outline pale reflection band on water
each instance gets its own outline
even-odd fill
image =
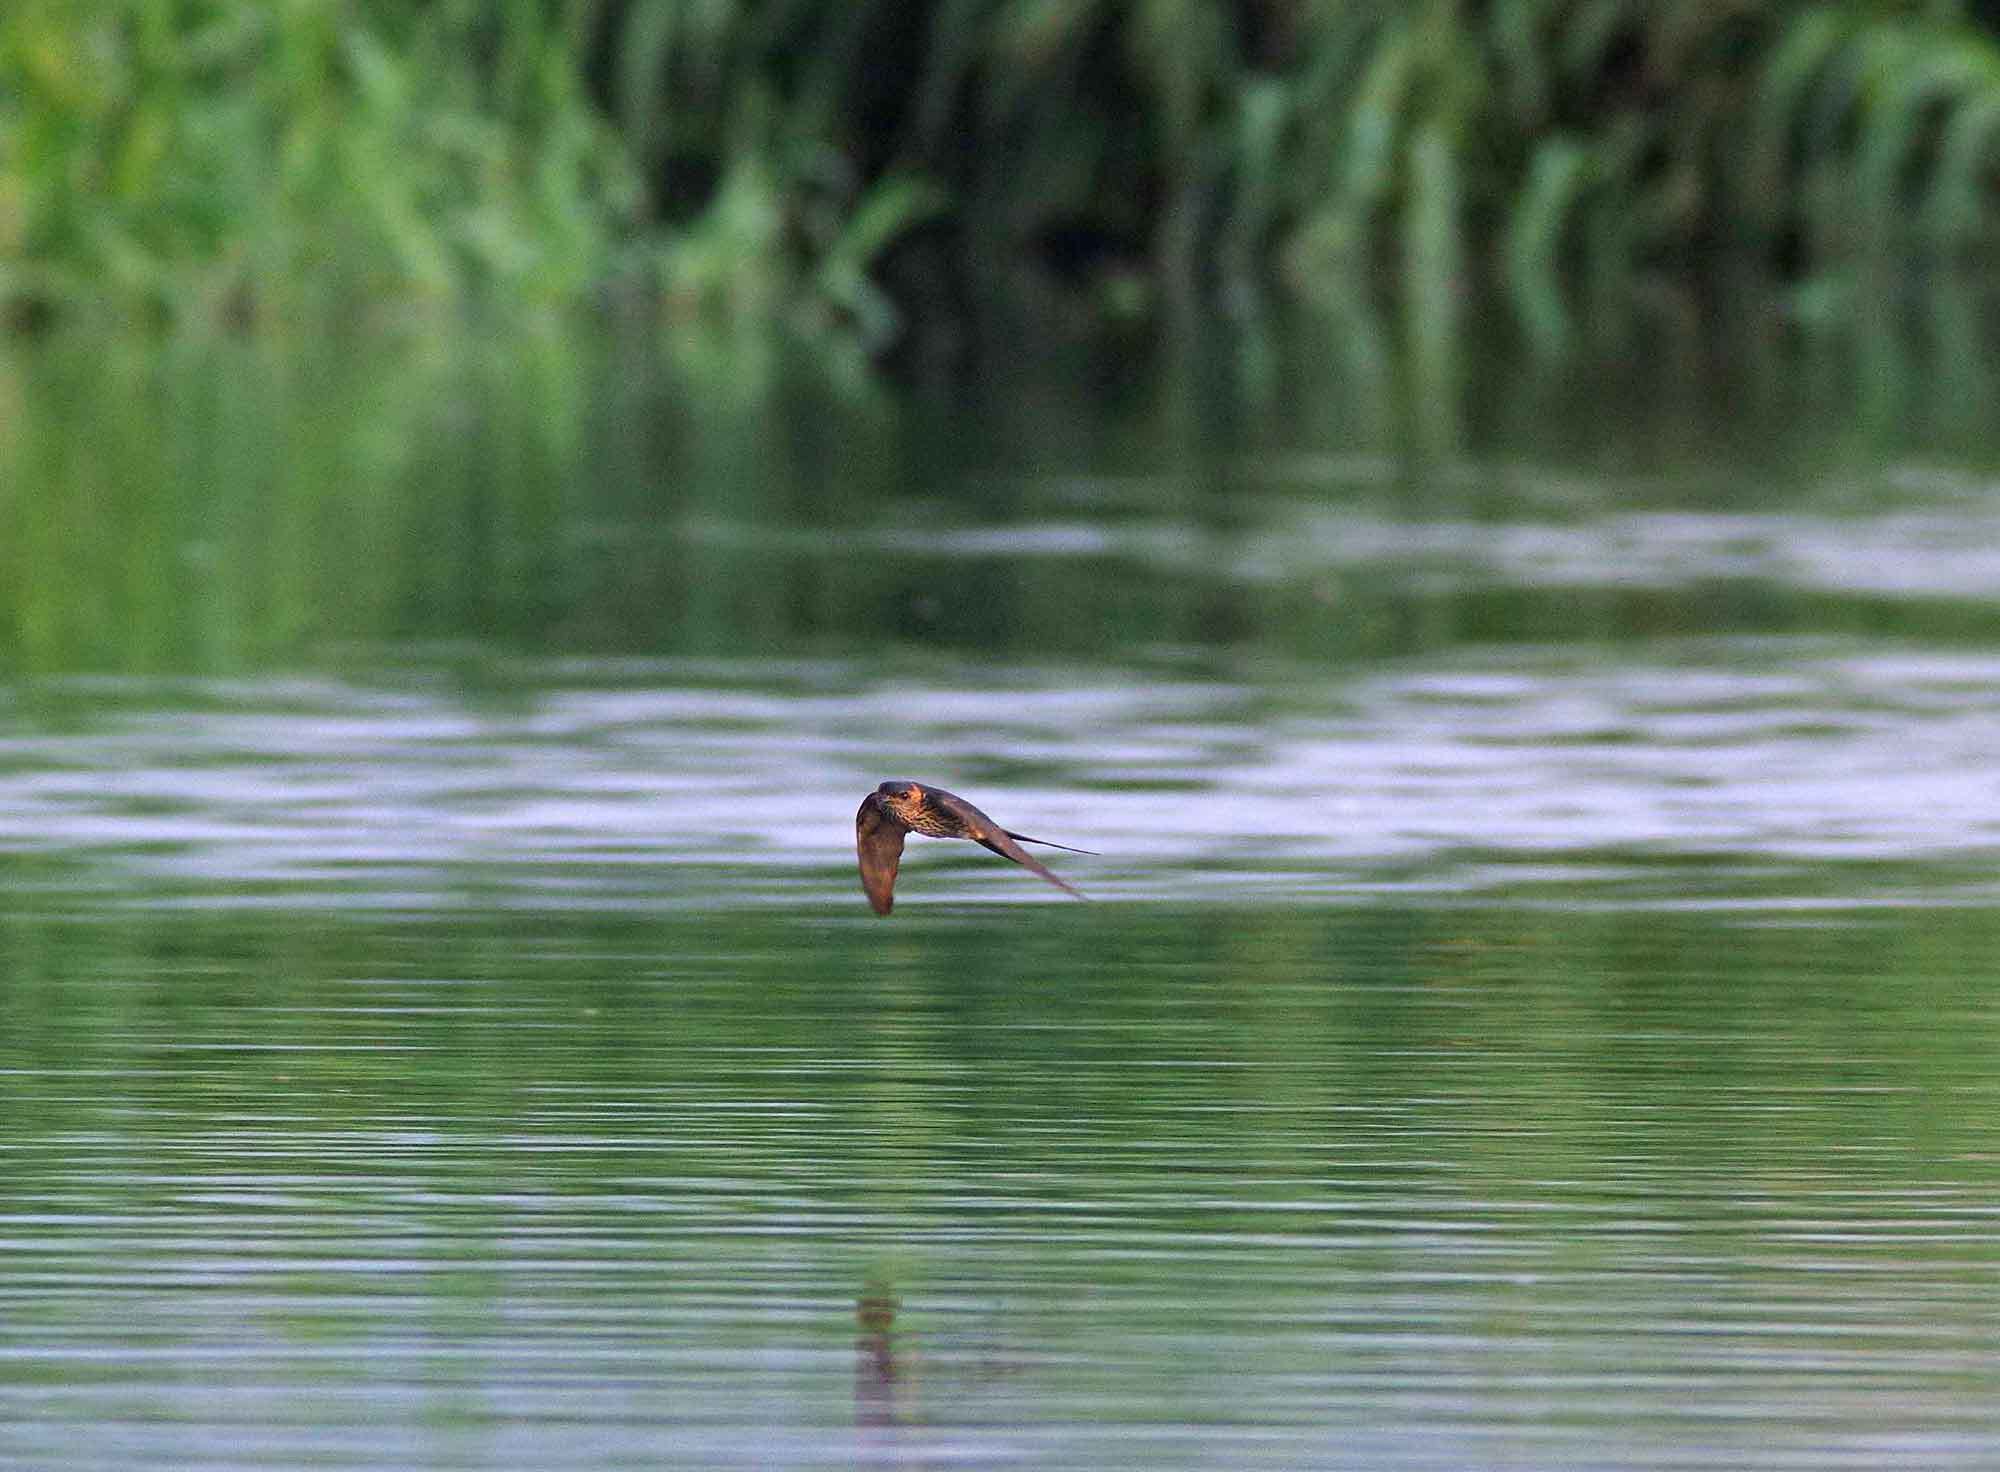
[[[1606,514],[1602,481],[1578,481],[1565,496],[1561,476],[1539,467],[1512,485],[1494,466],[1468,472],[1498,479],[1509,493],[1543,501],[1541,519],[1520,515],[1503,522],[1395,515],[1389,508],[1341,504],[1358,487],[1294,461],[1283,478],[1300,480],[1298,499],[1250,502],[1246,527],[1223,537],[1187,519],[1146,517],[1142,510],[1161,490],[1158,478],[1125,495],[1138,513],[1115,522],[1088,515],[916,532],[901,527],[830,532],[696,517],[677,524],[677,541],[703,548],[807,557],[896,555],[946,563],[1135,564],[1167,575],[1249,586],[1304,584],[1332,577],[1370,577],[1413,589],[1536,589],[1545,593],[1612,588],[1757,590],[1775,596],[1991,601],[2000,587],[2000,517],[1986,510],[1984,483],[1928,485],[1918,505],[1890,512],[1837,515],[1789,511],[1658,509]],[[1383,465],[1365,481],[1394,483],[1396,468]],[[1243,471],[1252,480],[1273,469],[1261,460]],[[1104,497],[1083,492],[1079,498],[1100,512]],[[1856,486],[1857,495],[1880,496],[1879,485]]]
[[[1025,828],[1085,836],[1105,857],[1077,861],[1094,896],[1135,899],[1526,895],[1551,884],[1573,900],[1985,899],[1995,894],[1988,866],[2000,849],[2000,656],[1771,639],[1654,646],[1643,655],[1527,649],[1338,673],[1262,668],[1229,679],[1005,666],[891,679],[854,664],[557,663],[514,667],[496,689],[416,674],[369,683],[51,681],[0,714],[0,851],[51,862],[18,885],[182,902],[304,901],[316,893],[365,903],[432,905],[465,899],[607,906],[843,899],[852,895],[853,805],[882,776],[916,775],[998,802]],[[910,858],[914,899],[1031,902],[1045,897],[946,848],[917,844]]]

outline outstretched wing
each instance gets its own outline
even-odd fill
[[[1086,898],[1081,892],[1055,874],[1019,846],[1018,836],[1003,829],[974,805],[955,795],[934,788],[929,790],[933,803],[951,812],[964,826],[964,835],[996,854],[1019,864],[1078,899]]]
[[[877,794],[871,793],[861,804],[856,816],[856,843],[861,879],[871,906],[878,915],[889,915],[893,905],[893,890],[908,830],[884,810]]]

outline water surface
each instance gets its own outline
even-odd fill
[[[1313,336],[1132,380],[1117,362],[1009,364],[950,404],[851,382],[801,388],[782,356],[706,375],[625,341],[278,352],[266,344],[51,343],[1,360],[0,669],[0,1466],[426,1467],[1985,1468],[2000,1463],[2000,1137],[1995,1102],[2000,619],[1991,382],[1977,363],[1866,360],[1859,402],[1780,355],[1733,393],[1697,360],[1578,382],[1504,371],[1462,398],[1396,390],[1364,334]],[[853,808],[885,776],[941,782],[1019,830],[1102,852],[1050,856],[1088,905],[968,846],[913,840],[891,921],[868,913],[852,868]]]
[[[1990,914],[1753,923],[1715,914],[1269,910],[1134,904],[940,911],[886,927],[850,907],[608,919],[568,914],[440,921],[189,913],[9,924],[0,1191],[0,1453],[19,1466],[933,1465],[1827,1467],[1988,1465],[2000,1434],[2000,1197],[1992,1070],[2000,1013],[1979,975],[1997,937]]]
[[[684,906],[829,900],[854,893],[851,818],[859,797],[885,776],[915,776],[967,792],[1016,829],[1102,852],[1060,864],[1100,897],[1125,899],[1352,898],[1413,891],[1459,899],[1558,891],[1567,901],[1988,902],[2000,846],[2000,659],[1983,653],[1816,639],[1684,641],[1637,650],[1521,647],[1331,671],[1261,664],[1238,674],[999,665],[876,672],[850,662],[502,665],[477,681],[409,672],[371,682],[66,682],[43,688],[0,737],[0,850],[14,855],[16,895],[81,890],[115,903]],[[1039,896],[968,847],[916,841],[905,885],[930,899],[1009,901]]]

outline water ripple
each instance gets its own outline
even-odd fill
[[[734,667],[727,683],[703,683],[700,669],[531,667],[504,700],[421,679],[386,688],[298,680],[145,686],[95,680],[63,689],[59,724],[19,708],[0,725],[0,851],[51,861],[20,886],[255,902],[263,891],[432,905],[475,891],[563,905],[847,898],[852,807],[883,776],[916,775],[964,790],[1023,830],[1104,850],[1102,859],[1064,858],[1065,870],[1099,897],[1158,898],[1415,893],[1446,897],[1546,888],[1681,900],[1990,896],[1981,871],[2000,847],[2000,785],[1989,759],[2000,720],[2000,659],[1971,652],[1848,650],[1819,641],[1690,644],[1668,661],[1605,661],[1556,650],[1382,668],[1345,678],[1153,681],[1086,671],[1007,668],[970,683],[878,680],[843,667]],[[920,844],[910,860],[910,892],[936,901],[1043,899],[969,856]]]

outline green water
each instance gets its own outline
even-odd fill
[[[1996,937],[1990,913],[1773,925],[1722,916],[1099,906],[914,917],[892,929],[842,907],[738,916],[380,921],[196,915],[9,925],[0,1240],[0,1450],[18,1465],[836,1465],[973,1458],[1015,1466],[1983,1466],[2000,1436],[1997,1005],[1984,976]],[[887,1301],[892,1324],[859,1333],[856,1304]]]
[[[1585,367],[1474,361],[1427,380],[1362,320],[1214,333],[1160,351],[1043,338],[962,381],[873,382],[765,343],[725,349],[610,330],[519,342],[413,337],[320,344],[55,340],[9,347],[0,373],[0,1164],[0,1466],[29,1468],[738,1466],[1980,1468],[2000,1459],[1995,944],[2000,938],[2000,537],[1990,367],[1942,306],[1923,331],[1842,342],[1733,341],[1705,356],[1663,333]],[[912,840],[890,921],[869,914],[853,872],[854,805],[886,776],[941,782],[1021,831],[1099,852],[1048,856],[1087,904],[966,845]]]

